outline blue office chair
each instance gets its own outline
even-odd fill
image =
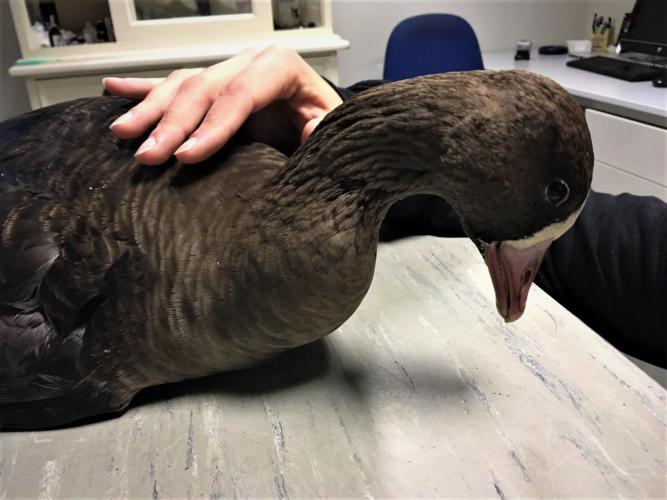
[[[480,50],[476,35],[467,21],[460,17],[448,14],[426,14],[408,18],[402,21],[392,30],[386,49],[383,79],[388,80],[399,80],[422,75],[454,71],[462,71],[484,69]]]

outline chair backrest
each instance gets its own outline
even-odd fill
[[[402,21],[393,29],[386,48],[383,78],[387,80],[398,80],[423,75],[446,72],[484,69],[481,54],[476,35],[467,21],[460,17],[448,14],[426,14],[408,18]]]

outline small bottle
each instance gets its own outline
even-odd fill
[[[107,31],[106,26],[103,20],[99,20],[96,24],[97,38],[98,42],[108,42],[109,40]]]
[[[32,28],[33,32],[34,39],[37,46],[44,47],[49,47],[50,45],[48,34],[40,18],[38,18],[35,22]]]
[[[299,6],[297,0],[274,0],[275,3],[274,8],[274,25],[279,29],[289,29],[297,27],[300,23],[299,14]]]
[[[90,44],[97,42],[97,30],[93,27],[91,23],[87,21],[83,29],[83,36],[85,43]]]
[[[530,56],[531,48],[532,44],[530,40],[519,40],[516,45],[516,51],[514,59],[517,60],[529,60]]]
[[[49,40],[51,47],[58,47],[64,45],[64,41],[60,30],[58,26],[55,21],[55,16],[51,14],[50,19]]]

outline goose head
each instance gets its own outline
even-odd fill
[[[582,109],[568,93],[551,80],[526,72],[501,72],[497,73],[480,73],[479,80],[464,84],[468,89],[457,113],[459,122],[440,129],[444,168],[449,173],[455,170],[456,176],[436,176],[433,183],[442,182],[437,191],[448,200],[459,216],[464,231],[475,242],[487,265],[495,292],[497,310],[507,323],[518,319],[524,312],[529,291],[545,253],[552,242],[566,232],[575,222],[584,205],[591,184],[593,165],[592,145]]]
[[[293,158],[294,162],[312,164],[305,170],[319,169],[341,193],[358,188],[363,194],[356,208],[374,213],[377,227],[393,202],[412,194],[432,194],[444,198],[457,213],[464,231],[477,245],[488,267],[495,292],[498,312],[507,322],[517,320],[524,311],[529,289],[549,244],[572,226],[583,206],[590,188],[593,165],[592,145],[582,109],[566,91],[549,79],[524,71],[475,71],[427,76],[375,87],[352,98],[331,113]]]

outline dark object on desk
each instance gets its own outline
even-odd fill
[[[334,331],[354,312],[372,283],[379,228],[390,205],[412,193],[433,193],[449,200],[483,254],[494,285],[498,310],[508,322],[522,314],[530,285],[548,245],[571,225],[589,190],[593,164],[591,141],[582,108],[557,83],[525,71],[455,73],[395,82],[361,93],[330,112],[302,146],[288,156],[266,143],[253,142],[242,132],[215,155],[193,168],[170,159],[160,168],[140,166],[133,158],[138,142],[120,140],[108,130],[109,124],[136,103],[116,97],[85,98],[40,109],[0,124],[0,430],[56,426],[96,414],[122,411],[138,390],[149,386],[252,366],[288,349],[314,341]]]
[[[624,21],[619,38],[619,43],[621,47],[621,52],[637,52],[654,56],[663,57],[667,54],[667,29],[665,29],[665,19],[667,19],[667,2],[663,0],[636,0],[630,19]]]
[[[623,35],[624,34],[628,33],[628,32],[630,28],[631,18],[632,13],[625,13],[624,15],[615,45],[619,44]]]
[[[571,60],[567,62],[567,66],[592,72],[620,79],[631,82],[647,81],[652,80],[664,72],[660,68],[643,64],[621,60],[603,56],[594,56],[594,57]]]
[[[530,60],[530,52],[532,44],[529,40],[521,40],[517,42],[516,49],[516,53],[514,59],[517,60]]]
[[[653,79],[652,83],[654,87],[663,88],[667,88],[667,69],[664,70],[664,71]]]
[[[567,53],[567,47],[560,45],[546,45],[548,46],[543,46],[538,49],[539,54],[544,55],[562,55]]]

